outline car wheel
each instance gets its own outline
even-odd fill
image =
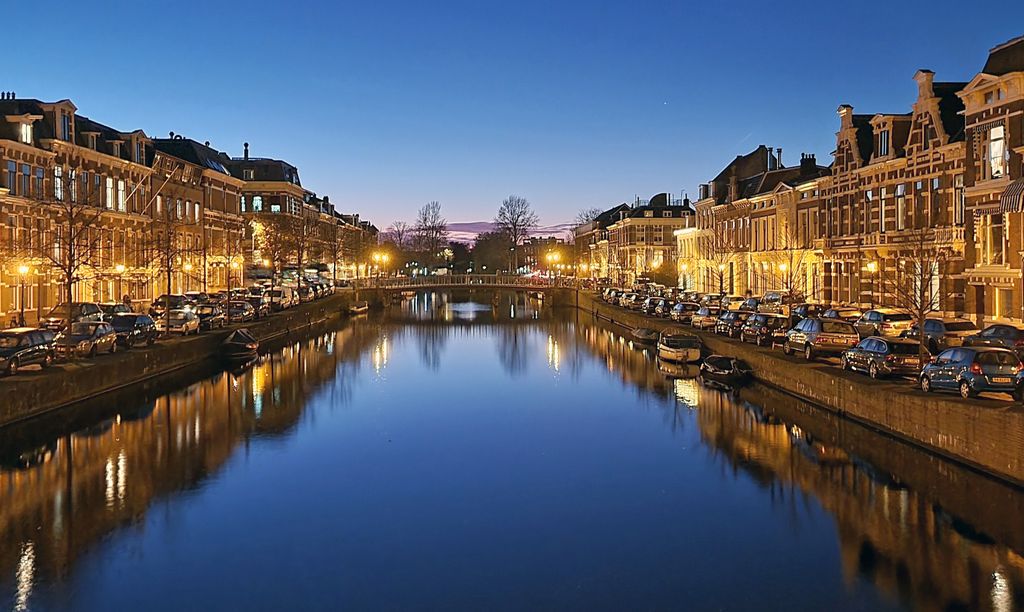
[[[815,357],[813,348],[810,344],[806,344],[804,350],[804,355],[805,359],[809,361],[813,361]]]
[[[959,387],[960,394],[962,398],[967,399],[971,398],[974,394],[974,392],[970,385],[967,381],[961,381]]]
[[[88,357],[91,358],[95,358],[97,354],[97,345],[93,344],[88,353]]]
[[[869,367],[869,376],[873,379],[878,379],[879,375],[878,367],[876,363],[872,362]]]
[[[784,354],[788,356],[793,354],[793,351],[787,341],[783,345],[782,349]]]
[[[54,358],[52,353],[47,353],[44,357],[43,361],[41,363],[41,368],[45,369],[51,366]]]
[[[927,376],[923,376],[920,381],[920,387],[923,392],[928,393],[932,391],[932,386],[930,378]]]
[[[5,371],[7,376],[12,376],[17,374],[19,367],[19,363],[17,359],[13,359],[8,365]]]
[[[109,348],[109,353],[113,354],[116,353],[117,349],[117,343],[116,341],[111,344],[110,350]]]

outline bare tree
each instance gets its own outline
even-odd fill
[[[719,292],[725,292],[724,281],[726,272],[735,261],[735,254],[733,241],[721,223],[714,223],[711,228],[704,230],[704,234],[698,238],[698,250],[701,261],[706,268],[711,279],[716,283]],[[705,287],[706,290],[714,290],[709,288]]]
[[[808,294],[810,287],[807,286],[808,249],[800,243],[799,237],[791,229],[789,223],[784,223],[779,236],[779,243],[772,252],[773,267],[772,274],[776,288],[789,293],[798,300],[802,299]]]
[[[403,221],[394,221],[388,228],[385,233],[385,238],[394,244],[396,248],[403,251],[409,248],[409,243],[412,236],[412,229],[409,224]]]
[[[62,300],[68,306],[64,321],[71,322],[73,314],[74,287],[96,269],[101,256],[102,236],[99,226],[105,211],[102,188],[94,181],[79,180],[75,169],[61,168],[54,173],[53,190],[45,200],[51,215],[52,231],[46,240],[43,236],[29,237],[28,242],[20,245],[21,251],[39,263],[48,266],[57,272],[62,286]]]
[[[442,249],[448,244],[448,230],[447,221],[441,213],[441,204],[437,201],[431,201],[422,206],[419,210],[413,227],[413,231],[417,245],[417,249],[423,252],[425,260],[431,264],[436,263],[440,258]]]
[[[578,226],[585,225],[594,221],[602,212],[600,208],[592,207],[579,210],[574,220],[574,225]]]
[[[191,259],[196,256],[202,256],[204,248],[203,243],[201,215],[199,209],[180,196],[179,189],[172,181],[168,181],[161,194],[155,194],[156,209],[149,227],[149,233],[146,249],[154,257],[151,261],[159,276],[163,278],[165,295],[172,294],[172,278],[175,272],[180,271],[191,277]],[[170,309],[165,303],[164,313],[165,329],[169,329]],[[180,175],[180,168],[175,165],[168,176]],[[175,163],[168,160],[169,165]]]
[[[277,213],[262,215],[250,222],[251,231],[254,249],[259,252],[259,256],[270,264],[271,272],[271,291],[275,288],[277,274],[289,263],[294,245],[290,235],[291,225],[290,215]]]
[[[512,245],[512,254],[511,273],[518,269],[518,254],[517,247],[528,237],[530,230],[534,229],[539,223],[539,219],[527,199],[512,194],[501,203],[494,221],[497,230],[505,234],[508,238]]]
[[[908,237],[894,270],[879,270],[880,287],[895,307],[908,311],[913,317],[919,331],[923,329],[928,316],[942,307],[942,274],[947,261],[952,254],[948,248],[937,247],[934,240],[935,230],[930,228],[907,230]],[[929,352],[924,334],[919,333],[918,337],[920,344],[919,352],[923,359]]]

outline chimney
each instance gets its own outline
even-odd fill
[[[208,141],[204,141],[204,146],[209,147],[210,145],[210,141],[206,140]]]
[[[931,70],[921,69],[915,73],[914,78],[918,85],[919,89],[919,99],[925,99],[934,97],[933,82],[934,78],[934,74]]]
[[[814,173],[817,168],[816,158],[814,154],[801,154],[800,167],[800,176],[808,176]]]
[[[774,148],[769,146],[767,149],[768,152],[767,159],[766,171],[770,171],[775,169],[774,164],[775,161],[773,156],[773,152]]]
[[[783,168],[782,151],[784,150],[780,147],[779,146],[776,150],[776,157],[777,167],[779,168]]]
[[[853,107],[847,104],[843,104],[838,107],[837,112],[841,119],[841,129],[853,128],[852,118],[853,114]]]
[[[245,142],[243,146],[244,147],[243,157],[244,161],[249,159],[249,143]]]
[[[176,134],[172,131],[169,132],[169,137],[170,139],[174,139],[175,135]]]

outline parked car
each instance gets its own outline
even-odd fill
[[[690,302],[695,303],[699,302],[700,296],[698,292],[689,290],[685,290],[678,293],[676,297],[678,302]]]
[[[640,307],[644,298],[639,293],[629,293],[620,298],[619,305],[629,310],[639,310]]]
[[[297,292],[299,300],[302,303],[308,302],[312,300],[313,296],[312,291],[308,285],[304,284],[302,286],[298,287]]]
[[[738,310],[748,312],[758,312],[758,309],[760,301],[760,297],[748,297],[739,304]]]
[[[109,321],[112,316],[119,314],[131,313],[132,311],[129,306],[121,302],[107,302],[98,304],[103,314],[103,320]]]
[[[964,338],[962,345],[974,347],[985,346],[1006,348],[1015,351],[1019,356],[1024,355],[1024,327],[1012,324],[1001,324],[990,325],[978,333]]]
[[[855,346],[842,353],[841,360],[843,370],[863,371],[876,379],[884,376],[897,375],[917,375],[921,370],[920,343],[913,339],[873,336],[862,340]]]
[[[802,321],[796,326],[787,332],[783,348],[784,354],[791,355],[795,351],[802,351],[807,360],[811,360],[820,355],[840,355],[847,349],[856,345],[860,339],[856,329],[852,324],[838,319],[815,319],[809,318]]]
[[[89,302],[71,302],[71,323],[102,321],[103,313],[99,305]],[[62,303],[53,307],[40,321],[39,327],[53,331],[62,331],[67,325],[68,303]]]
[[[673,299],[662,299],[655,309],[654,315],[663,318],[669,318],[676,303]]]
[[[854,324],[862,337],[875,336],[882,336],[897,337],[903,332],[910,328],[913,322],[913,317],[908,311],[890,308],[877,308],[865,312]]]
[[[256,296],[262,296],[266,292],[267,288],[262,285],[253,285],[248,288],[248,294],[251,296],[255,295]]]
[[[188,291],[183,295],[191,302],[196,305],[207,303],[209,300],[209,294],[205,292],[199,291]]]
[[[244,322],[253,320],[255,317],[255,311],[253,307],[249,302],[242,300],[233,300],[228,304],[227,311],[227,317],[230,322]]]
[[[712,329],[714,328],[721,310],[718,306],[701,306],[693,315],[691,319],[691,325],[696,328],[703,330]]]
[[[86,356],[94,357],[100,352],[107,352],[114,353],[117,349],[117,335],[113,327],[107,322],[88,321],[84,322],[73,323],[68,329],[58,334],[55,338],[55,355],[60,358],[69,358]]]
[[[179,333],[184,336],[191,334],[198,334],[200,330],[200,322],[194,311],[190,309],[180,309],[176,310],[171,310],[168,317],[161,317],[156,320],[157,329],[164,334]]]
[[[189,310],[193,308],[193,302],[184,295],[170,294],[163,294],[155,299],[150,306],[148,314],[156,320],[159,320],[166,310]]]
[[[786,333],[789,328],[788,317],[781,314],[759,313],[753,313],[746,321],[740,331],[740,339],[745,342],[753,342],[759,346],[781,344],[785,341]]]
[[[822,319],[834,319],[852,323],[857,322],[863,314],[863,311],[855,307],[837,307],[826,310],[821,316]]]
[[[219,305],[208,304],[198,306],[195,312],[199,320],[199,326],[200,330],[209,330],[222,328],[226,325],[227,320],[223,310]]]
[[[920,374],[919,383],[922,390],[928,392],[935,390],[958,390],[962,398],[969,398],[981,392],[1002,392],[1015,394],[1022,367],[1021,361],[1015,352],[1004,348],[985,346],[951,348],[943,351],[924,366]]]
[[[206,303],[211,304],[219,305],[228,301],[228,296],[226,291],[218,291],[209,294],[208,302]]]
[[[26,365],[37,364],[42,368],[48,367],[55,359],[54,333],[49,330],[23,327],[0,330],[0,371],[7,375],[16,375],[20,368]]]
[[[701,307],[696,302],[677,302],[674,305],[670,314],[670,318],[674,321],[681,322],[691,322],[693,316]]]
[[[793,307],[798,304],[797,296],[791,292],[787,291],[771,291],[766,293],[760,301],[757,308],[759,312],[789,315]]]
[[[639,310],[643,313],[649,315],[653,315],[656,307],[663,302],[663,298],[651,296],[644,299],[641,303]]]
[[[721,313],[716,322],[714,330],[716,334],[723,335],[730,337],[739,337],[741,328],[752,313],[744,311],[729,310]]]
[[[111,317],[109,322],[115,331],[118,343],[125,348],[130,348],[142,344],[152,345],[159,335],[155,321],[149,316],[145,314],[127,313],[121,313]]]
[[[947,348],[961,346],[966,338],[980,332],[977,326],[973,321],[957,318],[934,318],[926,318],[924,325],[924,335],[925,345],[932,354],[936,354]],[[900,337],[912,338],[920,341],[920,333],[916,321],[909,329],[902,333]]]
[[[722,293],[715,293],[707,293],[702,296],[701,297],[698,303],[702,306],[710,306],[721,307],[721,303],[723,295]]]
[[[818,304],[805,303],[794,305],[791,309],[790,316],[791,320],[791,324],[795,326],[800,321],[807,318],[815,318],[823,316],[827,308]]]
[[[285,287],[276,287],[267,291],[265,295],[270,299],[271,308],[276,311],[286,309],[292,307],[297,303],[295,297],[294,292],[291,288]]]
[[[260,295],[250,295],[246,300],[249,304],[253,306],[256,319],[270,315],[270,298]]]
[[[724,295],[719,302],[723,310],[738,310],[739,308],[746,298],[738,295]]]

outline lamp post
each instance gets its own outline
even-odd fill
[[[19,304],[20,308],[19,323],[20,327],[25,325],[25,278],[31,269],[26,265],[20,265],[18,268],[20,279],[20,289]]]
[[[869,261],[866,267],[869,274],[870,282],[869,307],[873,309],[874,303],[875,281],[875,273],[877,272],[878,266],[876,261]]]
[[[122,264],[118,264],[115,266],[115,270],[118,276],[117,283],[117,299],[120,300],[123,298],[123,292],[122,294],[123,286],[123,275],[126,269],[126,267]]]
[[[185,273],[185,292],[189,291],[190,285],[191,271],[193,270],[193,266],[190,262],[186,262],[183,266],[183,269]]]
[[[682,283],[682,287],[683,291],[688,291],[688,264],[684,262],[680,265],[680,269],[682,273],[681,277]]]
[[[786,273],[788,265],[784,262],[779,265],[779,269],[782,274],[782,278],[783,290],[785,291],[789,289],[788,284],[789,286],[788,279]]]

